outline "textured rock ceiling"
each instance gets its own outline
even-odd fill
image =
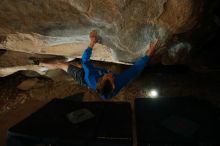
[[[24,52],[43,54],[51,54],[75,57],[80,57],[88,42],[88,33],[93,29],[97,29],[102,37],[102,45],[99,44],[95,47],[93,59],[117,62],[117,61],[128,62],[133,62],[139,57],[143,56],[147,45],[156,38],[159,38],[165,46],[160,49],[159,53],[169,48],[167,43],[173,35],[188,31],[194,27],[202,10],[203,0],[55,0],[0,0],[0,48]],[[181,49],[167,51],[172,56],[179,52],[184,52],[181,48],[181,44],[175,45]],[[191,48],[190,44],[183,44],[186,53]]]

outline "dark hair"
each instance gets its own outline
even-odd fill
[[[108,80],[104,80],[102,84],[102,86],[100,86],[99,90],[98,88],[98,92],[102,95],[107,97],[110,93],[111,94],[114,89],[114,88],[110,80],[106,79]]]

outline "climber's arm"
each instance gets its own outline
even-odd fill
[[[141,58],[137,61],[136,61],[134,65],[133,65],[128,69],[121,73],[117,75],[116,74],[115,82],[115,86],[116,90],[115,94],[117,94],[121,89],[122,88],[124,87],[130,82],[134,79],[142,72],[145,67],[145,66],[149,60],[149,56],[145,55],[145,56]]]
[[[92,48],[90,47],[88,47],[84,52],[82,56],[82,63],[86,63],[90,61],[90,58],[92,54]]]
[[[90,56],[91,58],[93,48],[97,41],[97,32],[96,31],[92,31],[90,34],[90,43],[88,47],[84,52],[82,56],[82,63],[85,63],[90,61]]]
[[[124,87],[125,86],[136,77],[144,70],[145,66],[148,62],[151,56],[153,56],[156,50],[159,46],[159,42],[157,39],[154,43],[150,43],[149,47],[146,52],[146,55],[138,60],[138,61],[134,62],[136,63],[128,69],[121,73],[122,74],[116,75],[115,83],[116,89],[115,96],[120,90],[120,89]]]

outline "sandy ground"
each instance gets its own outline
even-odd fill
[[[91,91],[85,87],[82,87],[76,84],[68,74],[60,70],[48,71],[45,77],[30,71],[21,71],[6,77],[0,79],[0,146],[5,146],[7,129],[26,117],[54,98],[63,98],[70,95],[81,94],[84,101],[102,101],[95,92]],[[216,104],[220,104],[219,92],[220,82],[219,69],[200,72],[194,71],[185,66],[154,66],[156,65],[147,67],[143,73],[139,77],[126,87],[115,97],[109,101],[126,101],[130,102],[133,108],[133,102],[136,97],[140,97],[147,96],[148,91],[152,89],[157,89],[159,92],[159,97],[162,98],[172,96],[195,96],[212,102]],[[26,64],[26,60],[30,55],[11,52],[6,55],[4,51],[0,57],[0,65],[3,64],[7,66],[21,65]],[[96,65],[104,67],[115,72],[121,72],[130,66],[128,66],[97,62],[92,62]],[[10,56],[14,57],[14,61],[7,62],[6,58],[4,56],[10,57]],[[19,61],[17,61],[16,57],[20,56]],[[22,87],[21,83],[27,85]]]

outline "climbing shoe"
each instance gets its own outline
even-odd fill
[[[32,65],[39,65],[40,61],[39,58],[33,57],[29,57],[28,59],[28,63]]]

